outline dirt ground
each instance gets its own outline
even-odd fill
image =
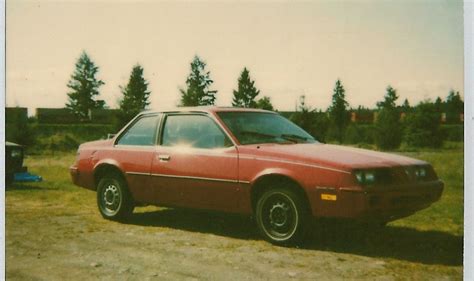
[[[141,208],[127,224],[103,220],[93,208],[65,212],[63,204],[32,202],[25,204],[19,199],[11,199],[7,193],[6,250],[8,280],[75,280],[86,279],[119,280],[276,280],[294,279],[329,280],[336,279],[415,280],[458,280],[462,278],[461,260],[445,259],[442,252],[433,251],[437,256],[426,255],[426,250],[439,243],[462,243],[451,237],[446,237],[441,233],[419,233],[413,230],[388,227],[378,234],[388,239],[369,239],[361,234],[337,233],[337,227],[326,232],[313,234],[308,243],[300,248],[277,247],[259,239],[251,220],[236,216],[171,209]],[[397,239],[405,243],[408,237],[412,239],[412,246],[416,250],[397,251]],[[85,191],[91,199],[90,204],[94,204],[92,192]],[[387,247],[382,240],[393,244]],[[46,211],[47,215],[41,214],[39,209]],[[371,249],[364,253],[364,246]],[[420,244],[420,240],[428,244]]]
[[[31,171],[38,171],[47,179],[41,183],[15,184],[6,191],[6,276],[8,280],[249,280],[406,280],[462,280],[462,235],[438,230],[422,230],[394,223],[380,230],[372,231],[340,225],[314,224],[314,230],[305,244],[294,248],[278,247],[260,239],[253,222],[249,218],[231,215],[153,207],[138,207],[128,223],[121,223],[104,220],[96,210],[95,193],[72,185],[66,168],[73,160],[73,155],[63,158],[44,160],[40,159],[26,161]],[[422,217],[424,221],[430,220],[429,212]]]

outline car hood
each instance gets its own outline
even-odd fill
[[[397,166],[418,165],[424,165],[428,163],[419,160],[399,155],[369,150],[338,145],[322,144],[316,144],[267,144],[246,146],[241,152],[258,157],[277,159],[287,161],[291,161],[310,164],[324,165],[329,167],[342,168],[348,170],[362,168],[389,167]]]

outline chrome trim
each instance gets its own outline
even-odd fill
[[[149,173],[135,172],[126,172],[126,174],[133,175],[150,176],[149,175],[151,174]]]
[[[151,174],[151,176],[160,177],[174,178],[187,179],[203,180],[208,181],[229,182],[227,183],[239,183],[239,181],[237,180],[222,179],[214,178],[199,177],[189,176],[168,175],[164,174]]]
[[[250,184],[250,181],[239,181],[239,183],[248,184]]]
[[[341,191],[348,192],[363,192],[365,191],[359,188],[349,187],[342,187],[338,189]]]
[[[186,154],[194,156],[203,156],[216,157],[233,158],[238,159],[237,153],[237,149],[233,146],[222,148],[207,149],[203,148],[191,147],[187,147],[185,152],[178,146],[165,146],[159,145],[155,147],[155,152],[159,154],[160,153],[167,153],[173,156],[169,153]],[[235,152],[235,154],[228,154],[228,152]]]
[[[267,161],[278,162],[283,163],[292,164],[310,167],[327,170],[344,173],[349,174],[351,174],[351,172],[338,169],[321,166],[312,164],[309,164],[297,162],[283,160],[270,158],[254,157],[243,156],[239,155],[239,159],[247,159],[252,160]]]
[[[319,186],[314,187],[319,190],[330,190],[332,191],[337,189],[334,187],[329,187]]]

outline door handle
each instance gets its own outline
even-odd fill
[[[159,155],[158,156],[159,160],[162,161],[169,161],[170,159],[170,155],[166,155],[163,154]]]

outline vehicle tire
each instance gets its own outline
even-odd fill
[[[278,187],[266,191],[259,197],[256,205],[255,216],[257,225],[259,230],[266,240],[274,244],[281,245],[292,245],[300,241],[305,235],[309,216],[308,207],[303,198],[289,188]]]
[[[134,207],[133,199],[129,191],[126,183],[122,176],[113,173],[111,174],[107,174],[100,179],[97,189],[97,202],[100,213],[106,219],[121,221],[126,220],[132,214]]]

